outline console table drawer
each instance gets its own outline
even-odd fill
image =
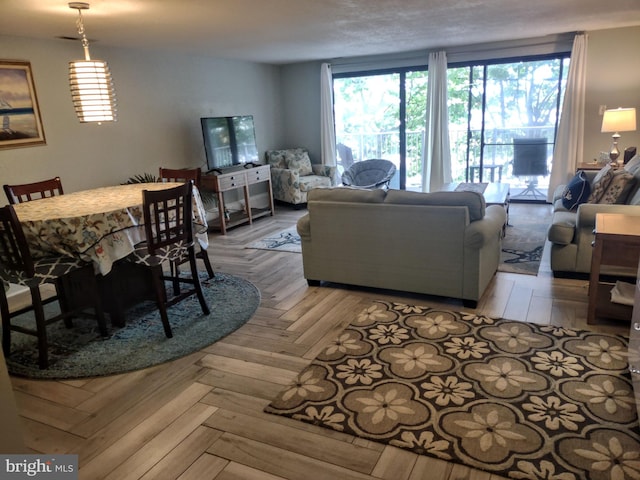
[[[247,182],[250,184],[258,183],[266,181],[270,178],[270,166],[268,165],[266,166],[258,167],[248,170],[247,171]]]
[[[232,174],[222,175],[218,178],[219,186],[220,190],[223,191],[239,187],[246,186],[246,177],[242,171],[237,174]]]

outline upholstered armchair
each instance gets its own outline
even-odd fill
[[[318,187],[332,187],[335,183],[336,168],[317,164],[312,164],[307,150],[303,148],[266,151],[265,156],[266,162],[270,165],[274,199],[296,205],[307,203],[307,193],[312,189]]]

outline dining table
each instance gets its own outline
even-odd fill
[[[136,183],[102,187],[68,193],[17,204],[13,206],[26,237],[27,243],[34,258],[49,256],[53,254],[73,257],[92,263],[101,287],[105,310],[111,314],[112,324],[124,325],[124,309],[136,300],[134,292],[146,280],[137,278],[130,262],[122,260],[134,251],[135,245],[145,240],[143,205],[143,191],[168,189],[183,184],[176,182],[159,182],[155,183]],[[208,246],[206,213],[198,189],[194,186],[192,207],[195,238],[205,250]],[[65,292],[65,296],[73,297],[73,292]],[[65,298],[69,304],[73,304],[73,298]]]
[[[55,254],[74,257],[93,262],[97,273],[105,275],[110,272],[114,263],[133,252],[136,244],[144,240],[143,190],[162,190],[182,185],[175,182],[160,182],[156,183],[137,183],[102,187],[54,196],[13,205],[20,222],[32,255],[36,258]],[[208,245],[206,213],[198,189],[193,187],[193,221],[196,228],[196,239],[206,249]]]

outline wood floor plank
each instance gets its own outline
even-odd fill
[[[216,476],[216,480],[287,480],[282,477],[276,476],[254,468],[234,462],[230,462],[220,475]]]
[[[450,479],[450,474],[453,467],[452,463],[443,460],[425,456],[417,456],[413,469],[408,479],[409,480],[421,480],[444,479]]]
[[[269,401],[277,395],[282,389],[282,385],[264,380],[254,379],[250,381],[245,377],[217,370],[210,369],[206,375],[199,379],[200,382],[211,386],[218,390],[222,390],[241,394],[247,396]]]
[[[84,438],[77,436],[46,423],[35,421],[22,417],[21,420],[21,425],[24,441],[26,446],[35,453],[50,454],[65,454],[76,453],[83,444]]]
[[[93,393],[83,388],[79,388],[63,382],[56,383],[31,380],[23,378],[17,378],[12,381],[14,389],[29,395],[63,405],[69,407],[76,407],[93,396]]]
[[[391,446],[386,446],[379,458],[372,473],[377,478],[388,480],[409,480],[413,468],[417,459],[416,455],[404,450]]]
[[[99,400],[103,407],[100,411],[74,426],[72,432],[88,438],[94,438],[99,432],[114,432],[120,429],[128,429],[174,398],[206,374],[206,370],[198,365],[186,365],[182,368],[177,368],[181,363],[173,363],[173,367],[160,376],[161,370],[157,370],[154,374],[138,379],[139,383],[128,390],[122,391],[118,389],[119,395],[113,395],[105,392],[104,396],[111,401],[104,404],[104,398]],[[166,382],[167,378],[171,378],[171,382]],[[197,356],[190,360],[201,358]]]
[[[14,394],[19,413],[23,417],[38,421],[62,430],[69,430],[80,422],[89,417],[88,413],[80,411],[70,407],[24,393],[20,391],[15,391]]]
[[[370,480],[374,477],[316,460],[308,457],[259,442],[254,441],[232,434],[226,433],[207,450],[213,454],[266,472],[277,476],[281,476],[290,480],[308,480],[312,471],[314,480]]]
[[[191,408],[142,446],[135,449],[133,454],[115,468],[110,474],[106,476],[104,480],[137,480],[149,470],[203,423],[209,416],[215,412],[215,408],[198,403]]]
[[[97,476],[99,471],[104,471],[105,465],[109,465],[113,469],[146,446],[150,440],[161,434],[178,419],[196,406],[210,414],[215,411],[215,407],[211,407],[198,402],[211,388],[207,385],[194,383],[177,395],[174,399],[157,409],[149,411],[147,416],[126,427],[121,428],[107,436],[106,434],[96,435],[93,442],[87,442],[78,453],[80,457],[80,470],[90,479],[93,475]]]
[[[219,473],[226,467],[229,462],[216,456],[204,453],[200,456],[185,472],[178,477],[178,480],[213,480],[217,478]]]
[[[317,434],[295,428],[288,425],[277,425],[270,422],[268,418],[262,419],[224,410],[219,410],[206,421],[207,426],[292,452],[297,453],[325,462],[363,473],[370,473],[375,466],[378,459],[379,453],[368,449]]]
[[[218,342],[204,349],[204,351],[212,354],[264,365],[298,372],[308,365],[309,362],[296,356],[261,350],[248,347],[243,347],[223,342]]]
[[[298,372],[298,369],[292,370],[262,365],[258,363],[250,362],[212,354],[206,354],[199,362],[199,366],[235,374],[255,379],[263,379],[268,378],[271,382],[283,385],[288,385],[295,377]]]
[[[177,478],[183,478],[182,476],[191,466],[195,462],[203,455],[210,456],[204,453],[209,446],[222,435],[222,432],[214,429],[203,426],[199,426],[181,442],[168,454],[162,460],[158,462],[141,477],[140,480],[173,480]],[[229,462],[224,461],[225,465]],[[208,478],[215,478],[214,476]]]

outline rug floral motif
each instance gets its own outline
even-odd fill
[[[294,226],[284,230],[270,235],[260,240],[247,245],[247,248],[283,251],[297,253],[301,253],[301,240],[298,234],[295,226]]]
[[[627,367],[627,340],[620,336],[524,323],[426,307],[376,301],[356,318],[265,410],[317,425],[516,479],[580,480],[640,479],[640,433],[633,391]]]

